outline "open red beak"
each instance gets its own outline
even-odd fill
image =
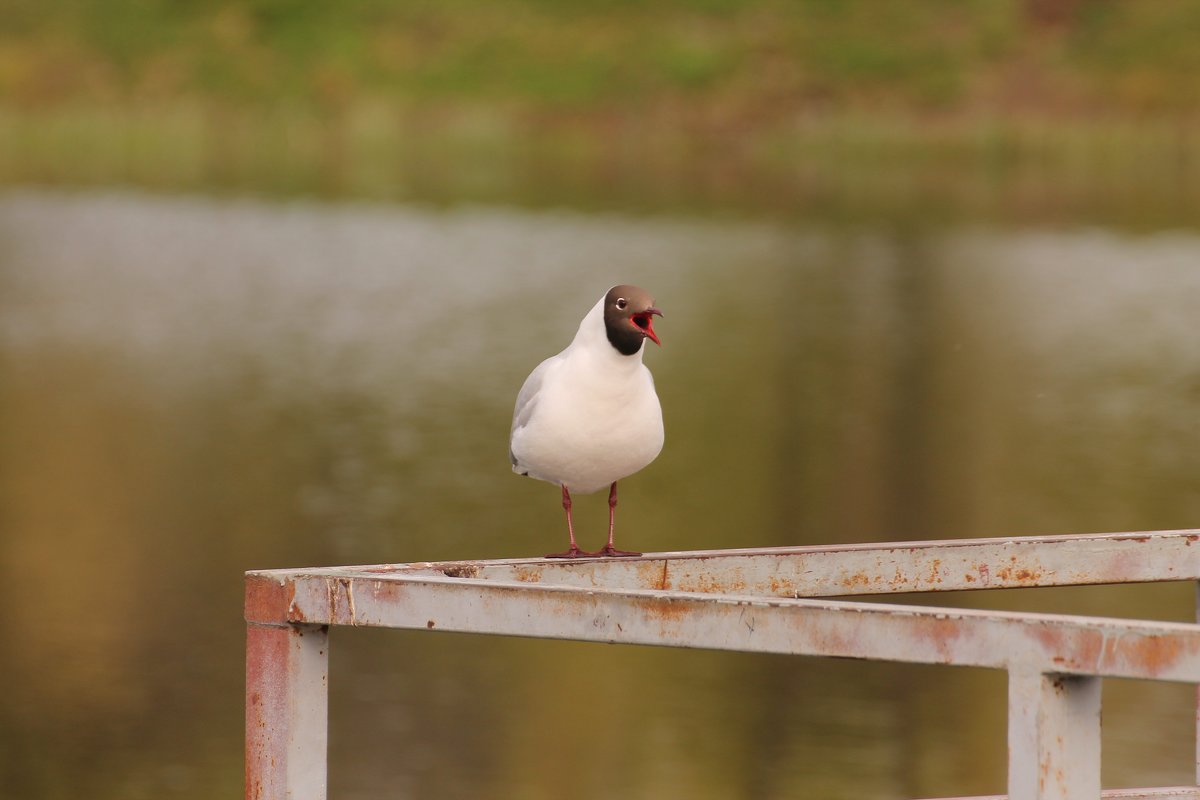
[[[652,307],[631,316],[631,319],[647,336],[658,345],[661,346],[661,341],[654,331],[652,323],[653,316],[662,316],[662,312],[656,308]]]

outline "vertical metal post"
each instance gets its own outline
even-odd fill
[[[247,627],[245,800],[326,800],[328,627],[312,625],[273,625],[250,622]]]
[[[1095,800],[1100,797],[1100,733],[1101,679],[1089,676],[1072,676],[1014,669],[1009,671],[1009,766],[1008,789],[1010,800]]]
[[[1196,726],[1196,783],[1200,787],[1200,684],[1196,686],[1197,695]],[[1197,622],[1200,622],[1200,582],[1196,582],[1196,616]]]

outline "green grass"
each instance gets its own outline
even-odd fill
[[[1194,75],[1200,66],[1200,2],[1161,0],[1151,3],[1031,3],[1024,0],[906,0],[902,4],[875,0],[731,0],[586,3],[575,0],[424,0],[400,3],[371,0],[316,3],[293,0],[105,0],[58,0],[52,4],[23,0],[0,0],[0,100],[38,105],[72,101],[178,98],[325,105],[363,97],[513,103],[528,108],[594,109],[633,102],[683,102],[703,109],[772,115],[827,108],[979,109],[1056,111],[1066,107],[1111,112],[1196,112],[1200,103]]]
[[[334,115],[319,115],[301,106],[258,108],[181,105],[0,113],[0,184],[127,186],[163,191],[357,198],[385,202],[453,203],[474,202],[645,212],[687,212],[765,215],[802,220],[875,220],[892,224],[968,221],[1016,221],[1052,224],[1100,223],[1134,227],[1195,226],[1200,205],[1200,139],[1195,128],[1171,122],[1066,122],[1054,119],[929,120],[900,115],[831,115],[725,136],[702,136],[632,114],[604,121],[512,117],[489,105],[409,106],[350,104]]]
[[[347,0],[336,4],[289,0],[56,0],[0,0],[0,181],[7,183],[126,184],[156,189],[337,195],[389,200],[516,202],[649,209],[696,207],[810,215],[943,213],[949,215],[1159,219],[1188,222],[1200,158],[1200,1],[1032,3],[1021,0],[875,0],[619,0],[601,5],[571,0]]]

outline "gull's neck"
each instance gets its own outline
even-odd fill
[[[641,365],[645,348],[644,344],[632,355],[623,355],[609,341],[604,320],[604,298],[602,297],[593,307],[583,319],[575,336],[567,350],[568,353],[580,353],[603,362],[609,362],[628,369],[633,369]]]

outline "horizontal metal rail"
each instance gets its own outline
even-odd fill
[[[402,574],[361,576],[349,574],[314,576],[298,574],[281,584],[276,576],[254,576],[251,590],[269,595],[286,588],[286,605],[257,601],[249,621],[267,624],[343,625],[453,631],[616,643],[658,645],[1011,669],[1022,668],[1110,677],[1200,682],[1200,625],[826,600],[762,598],[655,590],[613,590]]]
[[[247,797],[323,796],[328,626],[375,626],[999,668],[1009,672],[1009,793],[1015,800],[1099,797],[1100,677],[1200,682],[1200,625],[1148,621],[926,607],[813,598],[842,595],[1200,579],[1200,531],[1187,531],[654,554],[632,559],[543,560],[530,559],[259,571],[246,575],[246,619],[248,624]],[[1173,788],[1112,797],[1176,797],[1195,788]]]
[[[1200,800],[1200,788],[1182,786],[1180,787],[1166,787],[1112,790],[1102,791],[1100,797],[1104,800]],[[932,798],[929,800],[1007,800],[1008,795],[990,795],[984,796],[949,798]]]
[[[652,553],[636,559],[519,559],[421,563],[304,570],[309,575],[443,574],[456,577],[615,589],[652,589],[777,597],[816,597],[1191,580],[1200,580],[1200,529],[1010,538]]]

